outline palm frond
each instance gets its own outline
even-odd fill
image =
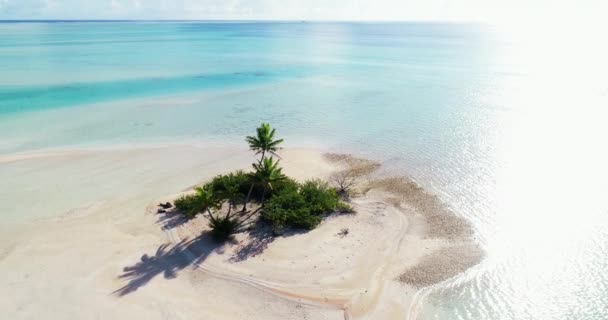
[[[276,153],[280,148],[277,146],[284,141],[283,139],[273,140],[276,133],[276,129],[274,129],[267,123],[262,123],[260,127],[256,128],[256,136],[247,136],[245,140],[249,144],[250,150],[255,151],[256,154],[263,154],[267,152],[277,156]]]

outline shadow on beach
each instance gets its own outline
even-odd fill
[[[200,236],[190,240],[185,239],[174,245],[166,244],[161,245],[153,255],[145,254],[141,256],[140,261],[131,266],[123,267],[123,273],[118,277],[129,282],[119,289],[112,293],[120,296],[124,296],[133,292],[145,285],[154,278],[162,274],[165,279],[171,279],[176,278],[179,272],[187,267],[191,266],[194,268],[201,263],[214,251],[220,251],[223,245],[213,241],[209,233],[205,233]]]
[[[306,233],[306,230],[302,229],[290,229],[286,230],[279,235],[277,235],[273,232],[271,227],[266,223],[259,221],[252,225],[246,239],[240,243],[238,245],[232,256],[228,260],[229,262],[236,263],[244,261],[248,259],[262,254],[277,237],[288,237],[299,234]]]
[[[271,230],[272,229],[259,222],[252,227],[252,230],[248,234],[246,241],[240,243],[234,252],[233,256],[227,261],[234,263],[244,261],[251,257],[257,256],[263,253],[270,243],[274,242],[274,237]]]
[[[307,232],[306,230],[296,229],[287,229],[279,235],[274,234],[271,227],[266,223],[257,221],[254,223],[243,226],[242,232],[247,232],[246,238],[237,243],[234,238],[230,241],[223,243],[219,243],[213,240],[210,231],[203,232],[200,236],[190,239],[185,239],[174,245],[168,243],[160,245],[153,255],[146,254],[142,255],[139,261],[132,265],[124,267],[118,278],[129,282],[122,287],[111,293],[122,296],[132,293],[148,283],[154,278],[161,275],[166,279],[175,279],[180,271],[190,266],[194,268],[203,263],[211,253],[225,254],[225,246],[237,246],[226,261],[233,263],[238,263],[262,254],[277,237],[288,237]],[[158,214],[157,224],[161,225],[161,229],[167,231],[184,225],[192,220],[174,209]]]
[[[191,239],[185,239],[174,245],[167,243],[160,246],[153,255],[146,254],[142,255],[139,261],[132,265],[124,267],[122,274],[118,278],[129,282],[112,293],[120,296],[124,296],[133,292],[144,286],[154,278],[161,275],[166,279],[176,278],[179,272],[188,267],[194,268],[203,263],[210,254],[215,253],[224,254],[224,247],[232,243],[219,243],[213,240],[210,232],[205,232],[198,237]],[[241,262],[261,254],[274,240],[271,228],[255,228],[249,232],[247,241],[243,244],[236,244],[237,248],[228,260],[233,263]],[[175,228],[174,223],[181,224],[186,223],[177,215],[167,215],[159,219],[163,223],[170,223],[162,227]]]
[[[171,209],[164,212],[158,214],[158,218],[156,223],[161,225],[161,229],[164,231],[170,230],[181,226],[187,223],[193,219],[189,218],[175,209]]]

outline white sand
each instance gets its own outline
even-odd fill
[[[249,167],[253,156],[245,149],[216,147],[167,146],[139,149],[71,151],[40,154],[12,155],[1,157],[0,181],[10,182],[0,195],[0,210],[7,213],[0,231],[0,315],[9,319],[51,318],[56,319],[194,319],[404,319],[417,286],[425,286],[448,278],[467,268],[479,259],[478,251],[467,237],[428,236],[434,229],[429,224],[439,218],[418,205],[400,203],[394,206],[396,196],[380,186],[353,200],[358,214],[329,217],[316,230],[272,239],[243,233],[237,236],[237,242],[218,246],[200,233],[207,228],[203,217],[187,223],[168,215],[155,215],[156,203],[222,172]],[[298,179],[327,177],[339,164],[327,162],[317,150],[289,149],[283,152],[285,172]],[[454,266],[442,256],[452,259],[467,258],[465,262]],[[337,235],[342,228],[349,228],[349,234],[343,237]],[[462,255],[457,253],[467,247]]]

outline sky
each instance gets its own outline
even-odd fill
[[[531,21],[547,19],[569,19],[576,15],[582,20],[587,18],[600,19],[608,12],[608,1],[603,0],[440,0],[0,0],[0,19],[191,19],[248,20],[411,20],[497,22],[516,21],[520,19]]]

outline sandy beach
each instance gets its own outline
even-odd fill
[[[362,192],[351,201],[358,213],[330,216],[316,229],[309,232],[293,232],[276,238],[256,231],[238,234],[234,241],[219,246],[206,236],[207,222],[202,215],[188,222],[175,213],[157,214],[157,203],[170,200],[216,174],[251,166],[252,156],[246,149],[216,146],[157,146],[148,147],[94,150],[72,150],[1,156],[0,180],[20,182],[6,185],[0,197],[1,209],[9,213],[0,230],[0,296],[0,313],[10,319],[31,319],[41,316],[54,319],[329,319],[406,319],[413,296],[418,290],[453,277],[479,262],[483,254],[472,239],[473,234],[469,223],[450,211],[437,199],[406,178],[367,176]],[[349,165],[349,157],[328,157],[318,150],[288,147],[281,154],[285,173],[299,180],[316,177],[325,178]],[[347,236],[339,234],[344,227],[349,229]]]

